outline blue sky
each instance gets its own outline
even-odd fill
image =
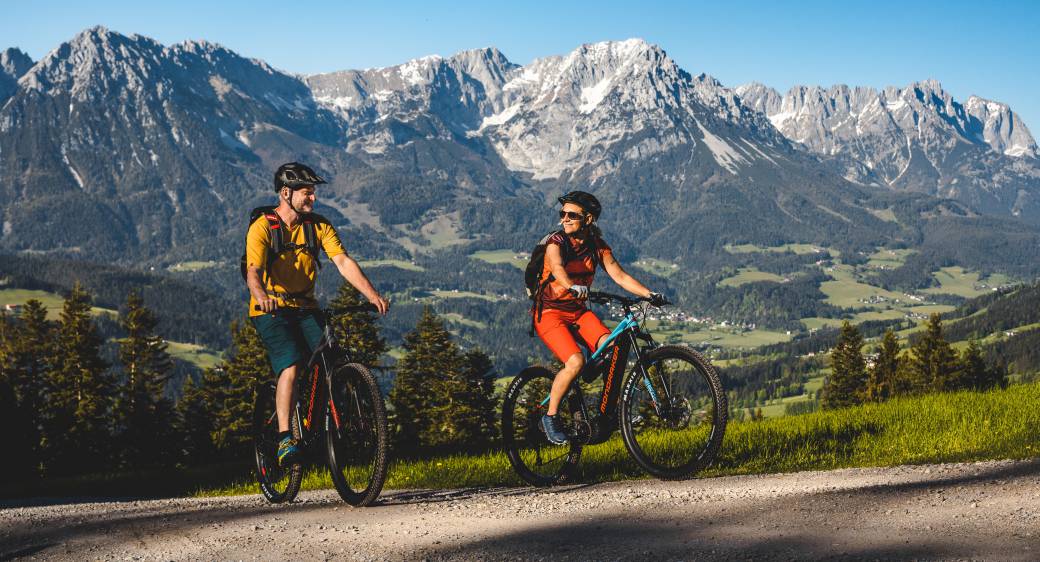
[[[495,45],[513,62],[523,64],[542,56],[566,53],[583,43],[639,37],[662,46],[687,72],[711,74],[729,87],[756,80],[783,91],[796,84],[905,85],[917,80],[935,77],[960,102],[972,94],[1008,103],[1040,137],[1040,1],[942,2],[845,1],[759,2],[615,2],[524,1],[520,2],[356,2],[180,1],[154,6],[138,1],[54,2],[5,1],[0,6],[0,48],[16,45],[37,59],[84,28],[99,24],[124,34],[139,33],[168,44],[190,39],[208,39],[248,56],[260,58],[283,70],[305,74],[345,69],[385,66],[428,54],[448,55],[466,49]]]

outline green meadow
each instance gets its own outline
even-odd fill
[[[905,398],[833,411],[729,423],[718,461],[700,476],[770,473],[841,468],[1028,458],[1040,454],[1040,383],[1028,383],[982,393],[966,391]],[[386,489],[521,485],[503,453],[491,452],[477,455],[454,455],[422,460],[397,461],[391,465]],[[617,435],[606,443],[584,448],[578,481],[603,481],[646,477],[628,455]],[[197,490],[197,496],[259,493],[253,481],[241,480],[230,485]],[[327,471],[316,469],[309,472],[304,481],[304,489],[332,488]]]

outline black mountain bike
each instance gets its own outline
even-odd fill
[[[387,475],[388,428],[384,401],[376,380],[367,367],[351,361],[349,351],[340,346],[332,334],[332,312],[325,310],[326,322],[322,338],[303,371],[297,377],[296,400],[292,408],[290,426],[293,437],[299,440],[305,454],[300,457],[313,456],[313,450],[324,444],[329,471],[336,488],[343,500],[354,506],[367,506],[374,502],[380,493]],[[298,495],[303,475],[303,461],[282,468],[277,460],[278,426],[275,410],[275,382],[259,385],[254,408],[254,441],[257,477],[263,495],[272,503],[290,502]],[[347,307],[347,311],[363,311],[376,310],[373,305]],[[293,314],[290,310],[282,309],[274,314]]]
[[[624,310],[624,316],[601,347],[589,355],[585,365],[561,402],[559,412],[570,441],[565,446],[549,443],[539,423],[548,406],[548,395],[555,373],[541,366],[528,367],[518,374],[507,389],[502,412],[502,434],[509,462],[522,479],[538,487],[564,483],[573,475],[584,445],[604,443],[619,426],[625,446],[637,463],[650,474],[662,479],[684,479],[701,470],[714,461],[723,439],[728,413],[726,398],[717,373],[708,360],[689,347],[657,344],[641,325],[637,315],[645,321],[648,300],[592,291],[588,301],[601,304],[616,302]],[[589,383],[599,377],[602,381],[603,389],[592,403],[587,402],[581,382]],[[627,366],[630,352],[634,354],[633,365],[627,377],[620,381]]]

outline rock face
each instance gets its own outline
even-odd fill
[[[776,91],[757,83],[737,87],[737,92],[748,105],[767,115],[774,126],[790,140],[840,165],[849,180],[959,199],[987,213],[1018,215],[1034,221],[1040,219],[1040,163],[1037,145],[1027,127],[1007,105],[972,96],[963,104],[953,99],[936,80],[928,80],[900,88],[891,87],[880,90],[840,85],[829,88],[795,86],[782,97]]]
[[[99,258],[160,261],[237,256],[248,208],[270,199],[270,171],[286,160],[306,160],[333,180],[323,191],[324,212],[373,256],[406,256],[453,244],[477,242],[485,247],[523,249],[552,222],[549,206],[562,191],[579,188],[594,191],[611,211],[604,217],[620,253],[706,261],[728,243],[814,242],[852,250],[890,241],[917,243],[925,237],[921,224],[984,212],[1035,217],[1036,144],[1014,114],[1003,105],[974,99],[961,107],[932,82],[901,90],[796,89],[784,97],[759,84],[730,91],[710,76],[687,74],[659,47],[637,39],[583,45],[569,53],[518,66],[493,47],[419,59],[393,67],[301,77],[286,74],[209,42],[188,42],[167,47],[147,38],[93,27],[34,63],[14,49],[0,56],[0,250],[86,253]],[[974,208],[919,195],[894,196],[889,188],[957,197]]]
[[[14,48],[9,48],[0,52],[0,104],[3,104],[17,89],[17,82],[19,78],[27,72],[33,63],[30,57],[18,49]]]

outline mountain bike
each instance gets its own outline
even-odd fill
[[[282,468],[278,461],[278,422],[275,410],[276,381],[259,385],[254,408],[254,446],[258,482],[264,498],[273,503],[290,502],[298,495],[303,475],[303,458],[314,455],[314,450],[324,446],[331,478],[341,498],[354,507],[371,505],[380,494],[387,475],[388,428],[384,400],[376,380],[367,367],[351,361],[349,351],[340,346],[332,332],[333,312],[326,310],[323,334],[309,361],[297,377],[295,399],[291,412],[290,427],[293,437],[299,441],[304,452],[300,461]],[[345,307],[345,311],[356,312],[377,310],[371,305]],[[293,314],[288,309],[276,310],[273,314]]]
[[[555,373],[542,366],[527,367],[516,376],[506,391],[502,414],[502,436],[509,461],[520,477],[532,485],[547,486],[564,483],[571,478],[578,464],[584,446],[606,442],[619,427],[627,451],[647,473],[662,479],[684,479],[703,469],[714,461],[722,442],[727,420],[727,401],[717,372],[707,359],[689,347],[676,345],[658,345],[644,327],[649,299],[628,297],[592,291],[587,300],[600,304],[618,303],[625,314],[601,346],[593,352],[583,348],[588,360],[562,399],[558,413],[570,440],[564,446],[550,443],[541,428],[540,419],[546,413],[549,401],[548,395]],[[599,377],[603,388],[591,403],[587,402],[582,382],[588,384]],[[622,382],[621,376],[627,367],[630,352],[634,359],[632,368]]]

